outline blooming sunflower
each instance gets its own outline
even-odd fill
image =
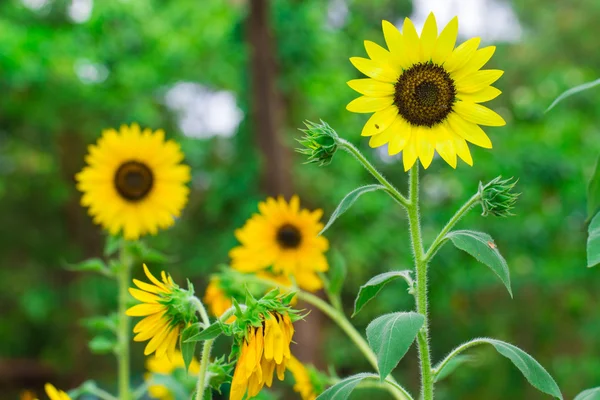
[[[457,37],[458,22],[456,17],[449,22],[439,35],[434,14],[429,14],[419,38],[411,19],[406,18],[401,32],[387,20],[382,22],[384,35],[388,50],[370,41],[365,41],[365,47],[369,58],[354,57],[349,59],[355,67],[370,78],[350,80],[347,85],[363,95],[346,105],[349,111],[359,113],[374,113],[363,127],[362,136],[370,137],[369,145],[374,148],[388,143],[388,154],[393,155],[403,151],[404,170],[411,169],[418,157],[425,169],[429,166],[436,151],[451,167],[456,168],[457,156],[471,166],[473,161],[466,141],[484,148],[492,148],[491,140],[478,125],[495,126],[505,125],[503,118],[480,103],[494,99],[502,92],[491,86],[504,72],[494,69],[480,70],[494,54],[495,46],[478,49],[480,38],[471,38],[454,49]]]
[[[274,371],[276,370],[278,379],[283,380],[287,364],[291,358],[290,345],[294,331],[293,325],[289,316],[280,314],[275,311],[267,315],[262,324],[258,327],[250,326],[248,332],[241,345],[241,349],[234,373],[230,393],[230,400],[241,400],[247,392],[247,399],[254,397],[258,394],[265,384],[270,388],[272,384]]]
[[[175,351],[171,359],[167,357],[159,358],[155,356],[148,357],[146,361],[146,367],[149,372],[145,376],[145,381],[151,381],[152,374],[171,375],[176,370],[185,368],[183,357],[181,352]],[[158,384],[151,384],[148,388],[148,393],[151,398],[162,400],[174,400],[175,398],[168,388],[166,386]],[[193,358],[188,369],[190,375],[198,375],[200,368],[200,366],[196,358]]]
[[[269,198],[264,202],[259,203],[258,208],[260,213],[252,216],[241,229],[236,230],[235,235],[241,245],[232,249],[229,254],[232,260],[231,266],[235,269],[244,272],[256,272],[271,268],[271,272],[276,276],[281,275],[293,278],[299,287],[311,291],[316,291],[322,287],[322,282],[316,273],[328,270],[328,263],[324,253],[328,248],[328,242],[326,238],[318,235],[323,226],[319,221],[322,215],[322,210],[311,211],[304,209],[300,209],[299,197],[294,195],[288,204],[281,196],[277,199]]]
[[[307,370],[303,364],[299,360],[292,356],[288,363],[288,369],[292,374],[294,378],[295,382],[293,389],[300,394],[302,400],[314,400],[317,396],[315,392],[314,388]]]
[[[50,400],[71,400],[70,396],[65,392],[57,389],[51,384],[50,383],[46,383],[45,385],[45,389],[46,393]]]
[[[89,146],[89,153],[86,158],[87,166],[76,175],[77,187],[83,193],[81,204],[89,208],[89,214],[94,217],[94,222],[101,225],[113,235],[123,231],[124,237],[129,240],[135,240],[148,233],[156,234],[159,228],[166,228],[172,225],[186,204],[189,190],[185,185],[190,179],[190,167],[180,164],[184,156],[178,144],[171,140],[165,141],[164,132],[160,130],[153,132],[149,129],[141,130],[138,124],[133,124],[129,127],[122,125],[119,132],[113,129],[105,130],[96,145]]]
[[[140,289],[129,288],[129,292],[134,298],[143,303],[133,306],[126,311],[127,316],[146,317],[135,325],[133,332],[138,334],[134,337],[134,341],[149,341],[143,354],[149,355],[155,352],[158,359],[166,356],[173,361],[176,354],[176,348],[180,332],[192,320],[193,312],[183,310],[181,307],[173,307],[174,303],[181,303],[177,299],[181,291],[171,278],[163,270],[161,274],[162,282],[153,276],[144,263],[144,272],[152,284],[133,279],[134,284]]]

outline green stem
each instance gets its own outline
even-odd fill
[[[354,156],[363,166],[366,169],[384,186],[389,194],[400,204],[407,209],[409,201],[372,165],[354,145],[344,139],[338,138],[337,139],[338,146]]]
[[[126,315],[127,303],[129,298],[128,289],[131,278],[131,274],[132,260],[126,249],[126,244],[121,245],[120,254],[120,259],[121,267],[117,275],[118,287],[118,321],[117,340],[118,376],[119,400],[130,400],[130,353],[129,349],[130,331],[130,318]]]
[[[453,358],[462,352],[472,347],[476,346],[480,344],[487,344],[486,339],[478,338],[462,344],[450,352],[434,369],[434,376],[437,376],[446,366]]]
[[[431,261],[431,259],[436,253],[446,240],[446,236],[450,231],[464,216],[480,199],[480,194],[478,193],[474,195],[457,211],[440,232],[429,248],[424,257],[425,262]]]
[[[419,215],[419,167],[416,163],[410,171],[409,196],[410,202],[408,208],[408,215],[412,247],[415,261],[416,277],[416,285],[415,287],[417,312],[424,316],[425,321],[417,337],[421,368],[422,396],[424,400],[433,400],[433,378],[430,355],[428,324],[427,283],[427,260],[425,256],[423,248]]]
[[[202,353],[201,352],[200,367],[196,387],[196,393],[195,400],[201,400],[204,398],[204,394],[207,384],[207,376],[208,366],[210,363],[210,355],[214,339],[210,339],[205,341],[204,341]],[[193,296],[189,298],[200,315],[205,328],[211,325],[206,309],[201,301],[197,297]]]

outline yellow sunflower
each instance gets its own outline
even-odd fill
[[[113,129],[105,130],[96,145],[89,146],[89,153],[86,158],[87,166],[76,175],[77,187],[83,193],[81,204],[89,208],[89,214],[94,217],[94,222],[101,225],[114,236],[122,230],[125,238],[133,241],[146,234],[156,234],[159,228],[166,228],[172,225],[186,204],[189,190],[185,185],[190,179],[190,167],[180,164],[184,156],[178,144],[170,140],[166,141],[163,130],[153,132],[149,129],[141,130],[138,124],[133,124],[129,127],[122,125],[119,132]]]
[[[45,384],[45,389],[46,393],[50,400],[71,400],[71,399],[67,393],[63,391],[56,389],[52,384],[48,383]]]
[[[148,357],[146,361],[146,367],[149,372],[145,376],[145,381],[150,381],[153,374],[170,375],[176,370],[185,368],[182,352],[176,351],[171,358],[165,357],[159,358],[155,356]],[[151,398],[162,400],[174,400],[174,396],[166,386],[158,384],[153,384],[148,387],[148,393]],[[189,366],[188,373],[191,375],[198,375],[200,368],[200,366],[197,360],[193,358]]]
[[[292,356],[290,359],[287,367],[294,377],[295,383],[293,387],[294,391],[300,394],[302,400],[314,400],[317,396],[314,390],[314,388],[309,376],[308,372],[303,364],[299,360]]]
[[[362,136],[370,137],[369,145],[373,148],[388,144],[388,154],[393,155],[403,151],[404,170],[411,169],[418,157],[425,169],[429,166],[436,151],[451,167],[456,168],[457,156],[471,166],[473,161],[466,141],[484,148],[492,148],[491,140],[478,125],[495,126],[505,125],[503,118],[488,108],[479,104],[495,98],[502,92],[491,85],[502,75],[504,71],[494,69],[480,70],[494,54],[495,46],[490,46],[478,49],[480,38],[471,38],[455,48],[459,23],[455,16],[439,34],[434,14],[429,14],[419,38],[412,21],[406,17],[401,33],[391,22],[383,21],[383,32],[388,50],[370,41],[365,41],[365,47],[369,58],[354,57],[349,59],[355,67],[370,78],[350,80],[347,85],[363,95],[346,105],[349,111],[359,113],[374,113],[363,127]]]
[[[176,348],[180,332],[186,326],[186,322],[181,318],[180,314],[170,307],[175,292],[179,288],[169,276],[163,270],[161,274],[162,282],[153,276],[144,263],[143,267],[146,275],[152,284],[133,279],[134,284],[140,289],[129,288],[130,295],[142,303],[129,308],[126,312],[127,316],[146,317],[135,325],[133,332],[138,334],[134,337],[134,341],[149,341],[145,348],[144,354],[149,355],[155,352],[158,359],[166,356],[170,359],[174,359],[176,352]]]
[[[289,278],[293,278],[299,287],[311,291],[316,291],[322,287],[322,282],[316,272],[325,272],[328,268],[328,263],[324,253],[328,248],[328,242],[325,237],[317,235],[324,226],[319,222],[322,215],[322,210],[311,211],[304,209],[300,209],[300,202],[298,196],[293,196],[288,204],[281,196],[277,199],[269,198],[258,205],[260,213],[252,216],[241,229],[236,230],[235,235],[241,244],[230,251],[231,265],[234,269],[244,272],[255,272],[270,269],[274,276],[284,275]]]
[[[290,345],[294,332],[293,324],[289,316],[273,312],[268,315],[259,327],[250,327],[247,336],[243,341],[231,384],[230,400],[241,400],[247,392],[247,399],[254,397],[258,394],[265,384],[270,388],[272,384],[274,371],[276,370],[278,379],[283,381],[286,367],[291,358]]]
[[[208,306],[210,313],[216,317],[220,317],[222,314],[233,306],[232,300],[228,297],[219,284],[220,280],[214,276],[210,281],[206,289],[203,299],[204,304]],[[226,322],[227,323],[233,322],[237,318],[234,316],[230,316]]]

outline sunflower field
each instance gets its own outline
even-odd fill
[[[559,399],[600,400],[600,56],[597,41],[600,1],[568,2],[533,0],[4,0],[0,8],[0,399],[41,400],[343,400],[347,399],[450,400]]]

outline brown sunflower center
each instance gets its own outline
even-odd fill
[[[302,240],[302,236],[300,230],[296,227],[290,224],[285,224],[280,227],[277,232],[276,239],[278,243],[282,248],[287,249],[291,249],[299,247]]]
[[[441,66],[430,63],[419,63],[404,71],[400,76],[395,84],[394,104],[398,109],[400,115],[413,126],[424,126],[431,127],[443,121],[452,110],[456,94],[456,88],[454,82],[446,70]]]
[[[129,161],[120,165],[115,175],[114,184],[117,191],[121,196],[127,200],[134,202],[139,201],[146,197],[152,189],[154,182],[154,177],[150,168],[145,164],[135,161]]]

